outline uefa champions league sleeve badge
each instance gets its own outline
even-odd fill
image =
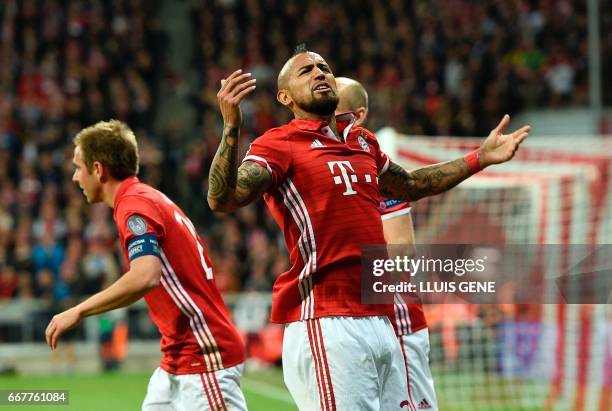
[[[129,231],[135,235],[139,236],[145,234],[147,231],[147,225],[145,219],[138,215],[133,215],[129,217],[127,222]]]

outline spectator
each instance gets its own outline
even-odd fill
[[[43,270],[49,270],[53,275],[55,277],[59,276],[60,267],[64,259],[64,248],[60,242],[55,237],[53,228],[48,228],[43,231],[40,239],[32,252],[32,258],[34,269],[37,273]]]
[[[0,301],[10,299],[17,296],[18,284],[18,279],[17,274],[13,266],[4,266],[4,267],[0,265]]]

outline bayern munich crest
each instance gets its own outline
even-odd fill
[[[359,136],[358,139],[358,141],[362,149],[367,152],[370,152],[370,148],[368,144],[366,143],[365,139],[361,136]]]

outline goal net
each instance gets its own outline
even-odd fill
[[[609,304],[507,304],[482,305],[428,305],[424,307],[430,328],[431,353],[430,359],[441,410],[612,410],[612,310]],[[574,251],[578,244],[588,252],[612,241],[612,141],[592,138],[529,137],[511,162],[484,170],[445,194],[414,202],[412,210],[417,244],[528,244],[537,249],[542,270],[549,274],[567,272],[585,254],[577,255]],[[393,130],[385,129],[378,133],[383,149],[407,169],[456,158],[478,147],[481,139],[438,138],[397,135]]]

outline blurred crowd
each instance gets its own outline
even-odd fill
[[[194,5],[194,32],[198,39],[194,64],[201,75],[201,94],[195,97],[204,125],[209,124],[208,112],[214,112],[215,94],[221,78],[234,68],[242,67],[256,76],[258,88],[247,107],[249,126],[256,135],[288,118],[288,112],[274,101],[276,75],[296,44],[303,42],[326,59],[336,76],[347,76],[360,80],[370,93],[371,112],[369,127],[374,130],[390,125],[408,134],[471,136],[486,135],[504,113],[512,114],[528,107],[552,108],[588,104],[588,49],[586,0],[512,0],[508,1],[430,0],[372,2],[363,0],[293,2],[278,0],[218,0]],[[602,4],[600,8],[603,56],[612,53],[612,24],[610,7]]]
[[[157,18],[158,8],[155,3],[143,0],[74,2],[70,1],[2,0],[0,7],[0,165],[0,298],[41,298],[60,306],[70,305],[77,296],[94,293],[117,277],[122,265],[117,253],[110,212],[99,206],[88,208],[78,187],[72,181],[72,138],[82,127],[104,119],[117,118],[129,123],[139,134],[146,160],[147,142],[153,131],[159,77],[162,72],[164,36]]]
[[[357,78],[370,91],[370,129],[392,126],[405,133],[440,135],[485,135],[504,113],[514,113],[528,107],[557,107],[583,105],[588,102],[586,4],[583,0],[498,1],[432,0],[370,2],[363,0],[328,1],[236,0],[193,1],[190,16],[193,44],[191,67],[197,75],[187,99],[198,115],[195,127],[173,124],[163,130],[155,130],[162,85],[190,74],[173,72],[168,61],[168,36],[160,20],[162,0],[77,0],[2,0],[0,14],[0,298],[44,298],[62,307],[73,303],[76,297],[93,293],[115,279],[125,269],[108,208],[86,205],[80,190],[71,181],[72,137],[84,126],[114,117],[129,123],[139,138],[142,166],[141,179],[163,190],[192,217],[214,262],[218,284],[224,292],[246,290],[269,291],[276,276],[289,265],[283,239],[261,201],[230,215],[213,215],[205,202],[206,178],[222,130],[216,97],[221,78],[240,66],[258,79],[258,90],[243,104],[245,144],[269,128],[288,121],[290,113],[275,102],[276,74],[298,42],[326,57],[336,75]],[[612,54],[611,9],[602,11],[603,56]]]

